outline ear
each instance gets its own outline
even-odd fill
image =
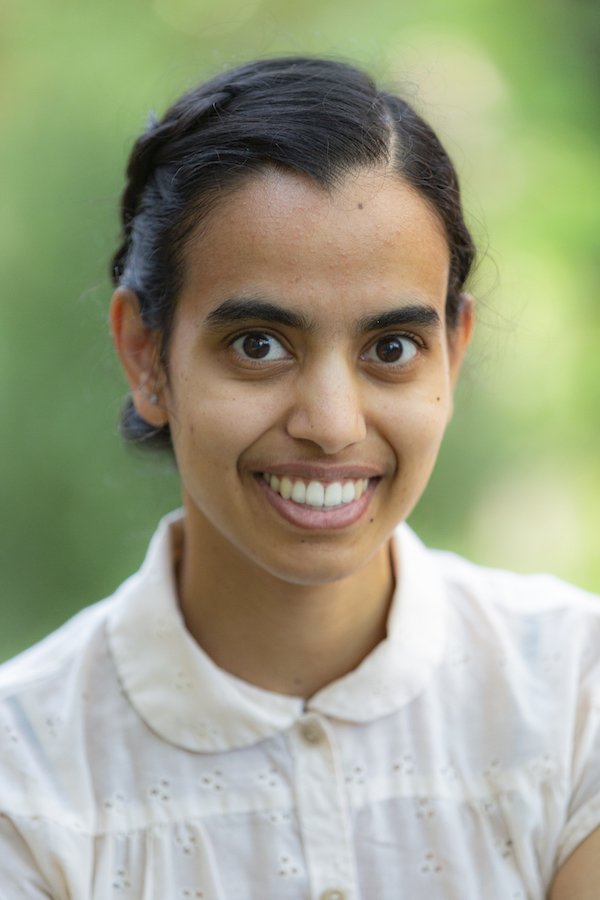
[[[456,324],[448,333],[449,363],[451,384],[454,389],[463,361],[466,351],[471,341],[474,329],[474,300],[471,294],[463,293],[460,297],[460,302]]]
[[[112,338],[128,381],[136,410],[143,419],[152,425],[160,427],[167,423],[168,417],[163,401],[165,386],[164,373],[160,365],[158,335],[156,331],[145,326],[141,316],[139,301],[135,292],[128,288],[120,287],[113,294],[109,312],[109,321]]]

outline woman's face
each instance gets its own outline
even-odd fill
[[[449,266],[449,251],[439,220],[419,194],[396,177],[376,172],[356,172],[330,196],[303,176],[268,172],[222,202],[203,223],[187,251],[185,284],[180,296],[169,349],[168,384],[160,396],[171,428],[189,518],[262,568],[289,582],[312,584],[338,580],[362,568],[413,508],[428,481],[452,407],[452,390],[470,332],[469,304],[455,331],[448,335],[444,313]]]

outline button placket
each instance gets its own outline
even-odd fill
[[[315,714],[308,714],[301,718],[288,734],[294,759],[297,811],[311,888],[311,900],[358,900],[357,878],[346,790],[334,731],[327,719]]]

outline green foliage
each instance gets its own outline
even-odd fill
[[[440,131],[460,170],[472,223],[485,254],[472,288],[480,301],[478,335],[436,473],[411,522],[427,542],[457,550],[485,563],[527,570],[546,568],[596,590],[600,589],[599,530],[600,320],[598,255],[600,170],[598,162],[600,6],[592,0],[458,0],[450,5],[439,0],[242,0],[32,0],[0,2],[0,265],[3,271],[0,316],[0,404],[5,425],[0,468],[0,588],[2,599],[1,657],[7,657],[42,636],[81,607],[105,595],[137,567],[159,515],[179,504],[177,477],[169,466],[123,449],[115,431],[125,387],[107,337],[106,314],[110,292],[106,269],[118,232],[116,212],[126,154],[150,107],[160,110],[190,83],[245,58],[283,53],[319,53],[358,60],[380,78],[398,83]]]

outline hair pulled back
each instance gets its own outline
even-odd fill
[[[445,314],[450,328],[456,323],[462,290],[475,256],[475,248],[463,217],[456,171],[435,133],[402,98],[377,88],[369,76],[351,65],[329,60],[290,57],[252,62],[224,72],[181,96],[160,120],[152,119],[145,133],[135,142],[127,168],[128,179],[122,198],[122,243],[112,260],[113,283],[131,288],[138,296],[144,325],[159,332],[161,355],[164,363],[178,293],[182,283],[185,238],[226,192],[234,190],[253,175],[272,165],[306,174],[325,190],[331,190],[349,170],[386,164],[420,192],[438,214],[444,226],[450,253],[450,270]],[[172,449],[169,425],[156,429],[137,413],[130,397],[121,417],[121,430],[126,439],[149,446]]]

